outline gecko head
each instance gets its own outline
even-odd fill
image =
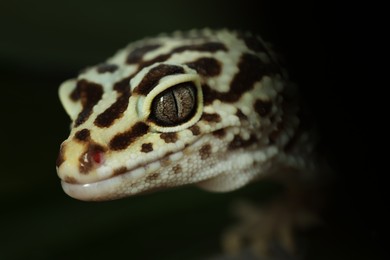
[[[120,51],[104,64],[89,68],[80,74],[77,79],[68,80],[61,85],[59,93],[62,104],[72,120],[70,136],[62,143],[57,163],[57,171],[66,193],[75,198],[83,200],[109,200],[163,188],[195,183],[206,189],[216,191],[228,191],[244,185],[253,179],[280,147],[284,147],[289,138],[284,133],[292,133],[296,123],[286,119],[295,111],[284,104],[282,93],[285,83],[278,66],[260,38],[243,36],[234,32],[205,30],[170,36],[161,36],[132,44]]]
[[[185,65],[158,63],[141,70],[127,82],[127,87],[116,88],[111,86],[111,91],[106,91],[103,85],[84,78],[65,82],[60,88],[60,97],[65,108],[73,119],[71,132],[67,140],[62,143],[57,161],[57,172],[62,181],[63,188],[70,196],[84,200],[95,200],[112,199],[125,196],[129,193],[138,193],[145,189],[149,190],[165,183],[161,180],[174,171],[178,172],[179,168],[170,163],[182,156],[185,149],[189,144],[194,142],[200,137],[195,128],[191,130],[199,121],[203,113],[203,95],[199,76],[197,72]]]

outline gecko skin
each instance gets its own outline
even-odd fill
[[[175,33],[142,40],[130,44],[103,63],[86,69],[77,78],[68,80],[60,86],[59,93],[62,104],[72,120],[69,138],[62,143],[56,165],[65,192],[72,197],[82,200],[111,200],[146,192],[189,184],[195,184],[209,191],[225,192],[237,189],[252,181],[288,168],[310,172],[311,165],[306,160],[312,149],[305,133],[299,130],[298,108],[293,85],[288,81],[273,52],[260,38],[251,34],[233,31],[204,29]]]

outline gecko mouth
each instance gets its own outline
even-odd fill
[[[148,162],[137,163],[128,170],[115,174],[108,178],[94,182],[86,183],[72,183],[62,180],[61,183],[64,192],[73,198],[86,201],[97,201],[112,200],[143,192],[150,189],[154,189],[158,186],[162,186],[162,181],[156,181],[157,177],[163,180],[165,176],[157,175],[157,171],[172,165],[181,159],[186,154],[190,153],[189,146],[186,146],[181,149],[173,153],[169,153]],[[192,144],[195,147],[202,143],[199,139]],[[155,175],[155,181],[147,181],[148,179],[153,180],[153,175]],[[168,163],[161,165],[161,161],[165,161]],[[169,184],[165,182],[164,186],[169,186]],[[140,166],[141,164],[145,166]]]

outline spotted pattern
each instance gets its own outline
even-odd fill
[[[251,135],[249,139],[246,140],[244,139],[239,135],[235,135],[233,140],[229,143],[229,149],[245,148],[252,145],[255,145],[257,141],[257,138],[254,136],[256,135]]]
[[[193,135],[195,136],[200,135],[201,131],[199,126],[198,125],[194,125],[189,128]]]
[[[123,150],[125,149],[133,142],[139,137],[140,137],[148,133],[149,126],[144,123],[140,122],[138,122],[129,130],[118,134],[112,138],[109,144],[110,149],[113,150]]]
[[[88,141],[90,138],[90,131],[87,129],[83,129],[75,133],[75,139],[82,142]]]
[[[210,157],[211,153],[211,146],[210,144],[207,144],[203,145],[199,151],[200,158],[203,160],[204,160]]]
[[[84,123],[89,117],[92,113],[93,107],[101,100],[103,93],[103,87],[99,84],[98,84],[85,80],[78,81],[75,89],[70,96],[73,101],[80,101],[82,105],[83,109],[79,114],[75,122],[76,127]]]
[[[141,152],[145,153],[149,153],[149,152],[153,151],[153,144],[151,143],[144,143],[146,144],[142,144],[141,148]]]
[[[216,123],[221,121],[221,118],[219,114],[215,113],[203,113],[201,119],[209,122],[216,122]]]
[[[126,63],[129,64],[136,64],[140,63],[143,59],[143,56],[147,53],[152,51],[160,47],[162,45],[158,44],[151,44],[153,45],[148,45],[139,47],[135,49],[127,56]]]
[[[119,97],[115,103],[114,103],[102,113],[97,116],[94,122],[95,125],[99,127],[107,127],[111,126],[114,122],[116,120],[122,117],[123,113],[124,113],[128,106],[129,99],[131,95],[129,91],[123,94]]]
[[[221,72],[222,68],[221,64],[217,59],[213,58],[205,57],[207,58],[201,58],[193,62],[187,63],[188,66],[194,69],[201,75],[207,77],[211,77],[218,76]]]
[[[164,140],[166,144],[167,143],[175,143],[178,139],[178,137],[176,133],[174,132],[170,132],[172,133],[162,133],[160,134],[160,138]]]
[[[183,67],[171,65],[162,64],[153,68],[145,75],[143,79],[140,83],[134,90],[135,93],[143,95],[147,95],[158,83],[161,78],[165,76],[170,75],[184,73]]]
[[[212,134],[217,137],[220,138],[221,138],[225,137],[226,133],[225,129],[220,129],[215,131],[212,133]]]
[[[240,110],[242,109],[237,109],[237,110],[236,114],[240,120],[247,121],[248,119],[248,117]]]
[[[60,90],[61,100],[73,121],[70,137],[61,146],[56,164],[65,189],[71,196],[85,200],[99,200],[114,199],[169,187],[195,183],[208,190],[225,191],[236,189],[257,178],[260,172],[269,170],[273,164],[288,163],[296,165],[293,159],[286,160],[290,151],[299,154],[296,149],[301,143],[297,107],[291,85],[286,78],[275,54],[259,36],[233,31],[204,29],[150,38],[132,43],[106,61],[83,71],[79,77],[63,84]],[[177,117],[173,112],[188,110],[188,103],[184,103],[183,98],[174,96],[173,102],[168,103],[169,96],[163,91],[172,90],[184,82],[193,84],[196,93],[191,103],[191,117],[184,122],[174,120],[169,124],[160,124],[154,119],[158,100],[159,114],[171,119]]]
[[[205,102],[208,104],[217,99],[221,101],[230,103],[237,102],[244,93],[250,91],[254,87],[254,83],[259,81],[265,76],[272,76],[278,73],[278,68],[272,65],[266,64],[257,56],[249,53],[244,53],[241,57],[238,66],[239,72],[234,76],[230,85],[230,90],[227,92],[220,92],[211,88],[209,85],[205,84],[202,86],[204,93],[205,98]]]
[[[129,83],[132,77],[133,77],[132,75],[127,77],[126,77],[123,79],[115,83],[114,82],[113,89],[116,91],[120,93],[125,93],[130,91],[130,87]]]

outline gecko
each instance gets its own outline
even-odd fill
[[[161,189],[188,184],[193,184],[210,191],[225,192],[234,190],[280,169],[288,167],[310,172],[312,165],[305,160],[311,153],[313,148],[305,133],[299,130],[298,104],[295,99],[295,87],[289,81],[275,54],[259,36],[235,31],[202,29],[161,35],[157,37],[144,39],[130,44],[103,63],[85,69],[77,78],[66,81],[59,87],[59,96],[64,108],[72,120],[70,136],[61,145],[56,167],[65,192],[76,199],[85,200],[107,200],[116,199],[147,191]]]
[[[218,30],[200,29],[159,35],[132,42],[102,63],[84,69],[76,78],[65,81],[59,88],[59,97],[65,110],[72,120],[70,135],[61,145],[56,166],[65,193],[74,198],[87,201],[113,200],[138,194],[192,184],[211,192],[227,192],[235,190],[255,181],[275,175],[295,178],[291,172],[301,172],[300,178],[308,179],[313,178],[316,166],[312,159],[314,146],[309,134],[301,128],[298,97],[295,85],[291,82],[272,47],[255,34],[225,29]]]
[[[223,29],[219,30],[201,29],[159,35],[132,42],[102,63],[86,68],[75,78],[66,81],[59,87],[59,95],[62,105],[72,121],[69,137],[61,144],[56,166],[64,192],[75,199],[87,201],[113,200],[144,193],[192,184],[211,192],[230,192],[262,178],[275,178],[294,187],[289,194],[300,194],[303,189],[296,183],[311,183],[319,171],[315,158],[315,143],[309,131],[304,129],[300,116],[299,96],[295,85],[290,80],[272,46],[253,33]],[[275,207],[276,214],[256,219],[255,223],[266,238],[272,233],[287,234],[283,229],[289,229],[295,220],[287,219],[279,207]],[[246,232],[254,232],[252,223],[245,228]],[[244,211],[251,212],[257,211],[247,206]],[[285,235],[286,244],[290,244],[289,237]],[[287,225],[277,222],[282,218]],[[246,217],[253,220],[252,213]]]

